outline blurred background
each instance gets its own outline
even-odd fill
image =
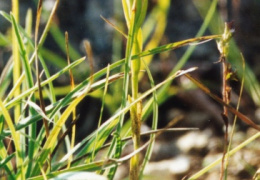
[[[184,115],[184,119],[177,123],[176,127],[199,127],[200,131],[188,133],[165,133],[157,139],[152,162],[148,167],[147,174],[154,174],[154,180],[158,175],[164,179],[179,179],[185,175],[192,174],[216,157],[221,155],[223,148],[223,124],[221,116],[222,107],[198,89],[185,90],[185,79],[179,78],[172,86],[174,92],[168,91],[173,94],[163,102],[159,109],[159,127],[164,128],[176,115]],[[83,40],[89,40],[92,46],[94,59],[94,72],[124,57],[124,52],[126,40],[110,25],[102,19],[101,15],[120,28],[123,32],[127,33],[120,0],[61,0],[42,53],[48,63],[51,73],[55,72],[66,63],[66,54],[64,50],[64,31],[69,32],[69,40],[72,47],[70,59],[74,60],[86,55],[83,45]],[[218,18],[213,18],[211,23],[213,28],[208,28],[203,35],[219,34],[223,32],[223,25],[218,19],[225,21],[233,21],[235,28],[234,40],[239,49],[243,54],[247,63],[259,81],[260,77],[260,0],[219,0],[217,7]],[[158,46],[195,37],[205,19],[205,12],[209,9],[211,1],[197,0],[171,0],[169,6],[165,8],[166,18],[161,26],[163,33],[158,41]],[[219,58],[219,54],[215,40],[199,45],[191,55],[184,68],[198,66],[199,68],[195,75],[198,78],[217,94],[221,96],[221,77],[220,64],[215,63]],[[230,165],[230,179],[249,179],[259,166],[260,158],[259,147],[256,143],[237,154]],[[86,98],[79,106],[79,115],[77,141],[82,139],[96,128],[102,100],[94,95]],[[153,57],[150,68],[157,84],[165,79],[188,48],[184,47],[179,49],[158,55]],[[259,124],[260,120],[260,108],[246,90],[241,99],[241,112]],[[20,24],[24,26],[27,11],[30,7],[35,15],[38,0],[20,0]],[[234,145],[256,132],[238,120],[238,131],[235,135]],[[11,49],[4,44],[0,44],[0,72],[10,57]],[[55,0],[43,0],[43,14],[41,22],[43,27],[54,4]],[[89,67],[86,63],[75,72],[76,82],[80,82],[89,75]],[[232,103],[237,102],[240,86],[240,81],[232,81]],[[0,33],[10,35],[10,24],[0,15]],[[121,90],[120,85],[118,89],[118,101],[114,106],[105,108],[105,117],[109,117],[120,104]],[[0,11],[11,12],[11,0],[0,0]],[[65,86],[69,84],[69,75],[63,75],[55,82],[56,86]],[[152,13],[158,6],[160,0],[149,0],[148,15]],[[141,92],[149,89],[148,77],[144,76],[140,82]],[[219,167],[203,177],[205,179],[211,180],[218,176]],[[126,173],[123,165],[116,178],[124,177]],[[150,128],[151,117],[148,117],[142,128]],[[151,23],[151,32],[155,31],[154,25]],[[149,33],[145,45],[149,45]],[[177,168],[169,168],[177,164]],[[146,23],[147,29],[149,29],[149,23]],[[234,70],[240,67],[233,66]]]

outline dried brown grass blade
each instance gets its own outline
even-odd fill
[[[210,89],[205,86],[199,81],[188,74],[183,74],[201,89],[201,90],[207,94],[216,101],[222,105],[227,107],[228,110],[239,118],[245,123],[249,125],[253,128],[259,131],[260,131],[260,126],[256,124],[250,119],[243,114],[241,113],[231,106],[227,104],[220,98],[211,92]]]
[[[94,72],[94,64],[93,53],[90,42],[88,40],[84,40],[84,44],[85,50],[86,51],[89,62],[90,70],[90,84],[92,84],[94,80],[93,76]]]
[[[40,83],[41,84],[39,71],[38,56],[38,39],[39,27],[41,14],[42,8],[42,0],[40,0],[38,3],[37,13],[36,17],[35,34],[35,61],[36,71],[37,83],[39,95],[40,106],[44,114],[46,114],[45,108],[45,104],[43,99],[43,95],[41,87]],[[43,116],[43,122],[45,129],[46,134],[46,138],[48,138],[49,134],[49,131],[48,122]]]
[[[99,16],[107,23],[111,26],[122,35],[127,39],[128,37],[126,34],[115,25],[107,19],[105,18],[101,15]]]

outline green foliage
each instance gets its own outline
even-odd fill
[[[0,46],[4,49],[13,48],[13,53],[0,75],[0,142],[0,178],[15,179],[28,179],[33,180],[55,178],[61,177],[65,173],[75,174],[82,171],[94,172],[112,180],[121,162],[129,161],[132,157],[137,157],[131,166],[135,174],[131,179],[141,178],[144,169],[150,158],[156,136],[158,120],[158,107],[175,93],[168,93],[173,79],[195,70],[198,68],[191,68],[187,70],[181,70],[197,46],[190,46],[190,44],[210,40],[220,40],[222,32],[213,31],[219,24],[212,19],[220,18],[216,10],[217,0],[210,1],[202,6],[195,3],[204,20],[202,25],[196,37],[177,42],[160,45],[167,23],[167,15],[170,5],[170,0],[160,1],[147,13],[148,1],[135,0],[137,1],[123,0],[121,12],[125,14],[126,24],[128,31],[125,57],[121,59],[114,59],[112,64],[92,74],[92,70],[85,62],[86,57],[81,57],[80,53],[68,43],[69,51],[68,57],[72,59],[72,64],[67,64],[64,58],[43,45],[48,34],[52,36],[57,46],[66,55],[66,49],[65,36],[53,20],[59,1],[56,2],[46,22],[42,34],[39,34],[39,42],[32,40],[32,11],[28,10],[26,21],[26,27],[22,27],[16,15],[19,7],[16,1],[12,2],[14,7],[10,14],[0,11],[1,16],[10,22],[12,32],[11,39],[9,34],[0,33]],[[97,129],[74,146],[73,140],[69,139],[67,133],[71,127],[67,125],[80,102],[88,96],[99,98],[102,102]],[[160,83],[156,84],[153,79],[153,72],[148,68],[154,55],[173,50],[184,46],[189,46],[186,53],[182,56],[167,78]],[[250,68],[246,66],[245,71],[245,84],[254,101],[259,105],[260,93],[259,83]],[[152,128],[154,132],[150,134],[150,140],[144,145],[140,146],[140,124],[152,115]],[[70,90],[70,86],[56,87],[52,83],[62,75],[67,74],[72,70],[75,79],[81,81]],[[135,148],[129,156],[121,157],[121,153],[126,146],[126,140],[133,136]],[[229,58],[231,63],[241,67],[240,61],[236,61],[238,49],[233,41],[230,45],[230,53]],[[144,92],[139,91],[138,85],[144,74],[143,69],[148,76],[150,88]],[[259,132],[226,154],[230,156],[252,141],[259,137]],[[35,58],[39,60],[40,67],[43,71],[39,78],[41,89],[38,88],[36,68],[33,64]],[[221,161],[217,161],[190,178],[195,180]],[[37,124],[43,121],[43,119],[47,120],[50,134],[46,136],[47,130],[44,126],[37,130]],[[44,100],[51,102],[42,108],[38,102],[43,99],[38,95],[39,91],[43,92]],[[108,120],[103,120],[103,110],[106,106],[112,116]],[[147,147],[143,162],[136,156]],[[54,66],[59,70],[53,74],[48,70],[50,65]],[[119,32],[115,31],[115,41],[122,43],[122,38],[118,38]],[[211,29],[213,35],[203,36],[207,28]],[[126,119],[126,114],[131,110],[131,120]],[[86,79],[80,79],[80,74],[88,75]],[[121,49],[114,49],[117,58]],[[16,72],[15,68],[19,68],[22,72]],[[127,96],[131,87],[131,97]],[[241,78],[244,73],[238,71]],[[58,96],[64,96],[57,101]]]

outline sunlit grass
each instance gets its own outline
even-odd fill
[[[1,139],[0,148],[0,179],[46,179],[60,177],[65,173],[76,173],[84,171],[94,172],[88,176],[100,175],[112,180],[118,168],[123,162],[130,162],[130,179],[142,178],[144,169],[151,157],[154,142],[157,135],[167,130],[173,131],[177,129],[169,129],[157,130],[159,111],[159,106],[175,93],[167,93],[173,80],[181,76],[201,69],[194,67],[182,71],[199,42],[205,43],[209,40],[221,40],[223,31],[222,24],[219,19],[217,11],[217,0],[205,1],[204,6],[199,6],[198,2],[193,1],[204,21],[196,37],[176,42],[160,45],[167,23],[167,15],[171,0],[159,1],[151,10],[147,11],[147,1],[125,1],[114,7],[121,7],[120,11],[125,14],[125,23],[118,22],[121,26],[114,25],[115,35],[115,42],[122,44],[124,39],[126,43],[125,56],[121,59],[113,59],[113,63],[104,68],[94,72],[91,48],[89,43],[86,48],[87,58],[83,56],[69,43],[68,34],[64,34],[53,20],[58,4],[63,2],[56,1],[41,34],[34,38],[33,24],[36,24],[36,33],[39,24],[32,22],[32,11],[28,10],[25,27],[21,27],[18,15],[19,7],[18,1],[12,0],[12,13],[0,11],[1,15],[10,23],[12,34],[11,41],[8,34],[0,33],[0,44],[2,48],[12,48],[10,59],[1,73],[0,100],[0,135]],[[102,102],[96,129],[77,144],[75,139],[79,126],[74,124],[81,113],[76,110],[78,105],[88,96],[99,98]],[[187,50],[177,63],[168,76],[161,83],[155,83],[153,73],[149,68],[154,56],[161,53],[174,50],[188,45]],[[239,77],[244,77],[246,89],[250,94],[255,103],[259,106],[260,92],[259,83],[250,68],[246,64],[244,69],[238,69]],[[140,138],[140,126],[152,114],[152,129],[149,141],[141,145]],[[241,61],[237,61],[239,50],[231,39],[230,46],[231,52],[227,59],[233,64],[241,68]],[[257,129],[257,125],[234,108],[215,98],[221,105],[225,106],[240,119]],[[54,37],[54,42],[64,54],[64,57],[45,47],[44,43],[48,34]],[[259,137],[259,132],[235,148],[229,150],[226,155],[231,156]],[[53,83],[64,73],[70,78],[72,82],[60,87],[55,87]],[[142,93],[139,89],[139,83],[144,74],[147,74],[150,88]],[[197,179],[220,162],[219,158],[214,162],[189,178]],[[122,153],[129,141],[133,142],[134,148],[130,155],[122,157]],[[214,95],[199,81],[194,80],[195,84],[203,90],[214,99]],[[87,67],[83,73],[86,77],[78,81],[77,77],[81,72],[81,67]],[[119,57],[122,47],[114,46],[115,57]],[[104,119],[104,108],[109,109],[110,118]],[[49,70],[49,65],[55,66],[58,70],[54,73]],[[203,36],[207,28],[211,30],[213,35]],[[42,15],[39,11],[42,1],[38,1],[38,16]],[[138,155],[141,151],[146,155],[142,160]],[[49,102],[43,107],[39,102]],[[121,28],[124,23],[127,30]],[[126,119],[130,111],[130,119]],[[45,126],[38,126],[45,122]],[[36,60],[37,66],[33,65]],[[126,38],[123,34],[128,34]],[[42,92],[42,96],[38,93]]]

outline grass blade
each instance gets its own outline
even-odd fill
[[[224,106],[228,108],[228,110],[239,118],[245,123],[249,125],[253,128],[260,131],[260,126],[256,124],[250,119],[244,115],[228,104],[224,103],[222,99],[215,95],[205,86],[197,80],[189,75],[190,74],[185,74],[185,76],[189,79],[195,84],[205,93],[211,97],[219,103]]]
[[[15,156],[16,154],[16,165],[19,167],[21,167],[19,172],[17,174],[17,178],[24,179],[25,179],[25,176],[23,164],[22,154],[20,146],[20,133],[18,132],[16,132],[15,127],[12,120],[10,115],[4,105],[1,99],[0,100],[1,116],[3,115],[4,118],[7,124],[9,129],[10,129],[14,144],[16,151]]]
[[[17,40],[17,31],[15,25],[16,24],[12,24],[12,53],[14,65],[13,68],[13,84],[19,79],[21,72],[21,67],[19,51],[19,45],[20,43],[18,38]],[[12,0],[12,4],[13,22],[15,18],[19,23],[19,1],[17,0]],[[19,104],[15,107],[14,112],[14,121],[16,124],[19,120],[19,117],[21,112],[21,108]],[[16,97],[20,94],[21,90],[20,87],[17,87],[14,92],[14,96]]]

